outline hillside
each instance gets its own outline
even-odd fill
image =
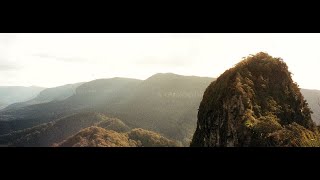
[[[26,146],[33,146],[31,147],[40,146],[50,146],[54,143],[60,142],[70,136],[75,134],[83,129],[94,125],[102,127],[109,130],[115,130],[121,132],[125,132],[131,129],[121,121],[122,120],[107,117],[102,114],[91,112],[84,112],[65,117],[54,121],[36,126],[32,128],[26,129],[19,131],[13,132],[9,134],[0,136],[0,144],[4,144],[12,146],[19,146],[17,147]]]
[[[164,137],[157,133],[139,128],[136,129],[134,129],[127,133],[127,137],[128,135],[129,139],[134,140],[139,147],[176,147],[181,145],[177,143]]]
[[[142,129],[133,129],[133,130],[119,119],[111,118],[99,113],[90,112],[86,112],[69,116],[47,123],[39,125],[35,127],[23,130],[0,136],[0,145],[19,147],[39,147],[58,146],[60,141],[61,146],[97,147],[101,146],[106,147],[137,147],[135,146],[143,147],[147,147],[178,146],[179,144],[164,137],[157,133]]]
[[[124,98],[131,95],[133,89],[135,89],[142,81],[137,79],[123,78],[113,78],[109,79],[100,79],[96,80],[83,84],[76,89],[76,93],[71,100],[75,103],[82,105],[85,107],[90,107],[95,108],[107,105],[108,104],[118,103]]]
[[[204,93],[199,109],[197,127],[190,146],[210,146],[217,147],[250,146],[309,146],[320,146],[319,134],[316,126],[311,117],[311,111],[297,84],[292,81],[291,75],[285,62],[280,58],[274,58],[265,53],[257,53],[259,54],[249,56],[234,67],[224,72],[216,81],[211,83]]]
[[[140,129],[135,129],[128,133],[121,133],[111,130],[107,130],[103,128],[93,126],[82,130],[74,136],[70,137],[62,142],[54,145],[60,147],[169,147],[178,146],[174,142],[163,137],[158,134],[153,132]]]
[[[114,116],[118,117],[133,127],[139,127],[162,133],[169,138],[182,141],[185,145],[189,144],[193,133],[195,129],[197,110],[199,104],[204,90],[213,79],[212,78],[189,76],[184,76],[168,73],[166,74],[156,74],[145,80],[133,91],[132,96],[128,96],[128,98],[120,104],[114,104],[107,109],[111,113],[115,112]]]
[[[118,133],[114,131],[106,130],[102,128],[98,127],[90,127],[81,131],[75,135],[60,143],[55,145],[55,146],[62,147],[137,147],[137,146],[136,142],[131,140],[124,134]]]
[[[131,128],[124,123],[119,119],[115,118],[108,118],[108,120],[101,121],[95,124],[96,126],[109,130],[111,130],[122,133],[125,132],[127,132],[131,130]]]

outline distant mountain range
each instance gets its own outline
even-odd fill
[[[163,137],[181,142],[184,146],[188,146],[190,142],[196,127],[198,109],[204,92],[210,83],[215,80],[214,78],[191,76],[185,76],[169,73],[158,73],[145,80],[141,80],[126,78],[122,78],[100,79],[88,82],[62,86],[55,88],[46,89],[32,99],[30,98],[24,102],[13,104],[0,111],[0,135],[11,133],[11,139],[13,134],[17,137],[26,137],[18,132],[27,131],[36,132],[39,127],[48,125],[64,118],[77,114],[87,112],[93,112],[103,114],[110,118],[119,118],[123,123],[132,128],[141,128],[161,134]],[[316,114],[319,110],[316,99],[319,97],[320,91],[316,90],[302,90],[302,94],[306,94],[306,98],[314,112],[313,120],[320,123],[320,114]],[[42,145],[48,145],[52,142],[45,144],[46,138],[42,140],[36,140],[29,144],[41,142]],[[69,122],[69,127],[77,126],[77,119]],[[17,145],[26,144],[31,141],[22,140],[18,142],[14,140]],[[85,127],[81,127],[67,135],[73,135]],[[63,141],[65,137],[53,142]]]
[[[305,89],[301,89],[301,92],[308,103],[310,108],[311,108],[313,112],[312,117],[313,121],[320,125],[320,90],[313,90]]]
[[[76,88],[82,84],[83,84],[82,81],[81,83],[71,84],[66,85],[53,88],[48,88],[43,90],[34,98],[27,101],[22,102],[14,103],[5,108],[5,110],[10,109],[16,109],[31,105],[45,103],[53,101],[59,101],[64,100],[71,96],[75,94]]]
[[[9,105],[14,103],[27,101],[35,97],[36,96],[45,88],[41,87],[31,86],[32,87],[13,86],[0,86],[0,109],[2,109]]]

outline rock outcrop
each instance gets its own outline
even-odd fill
[[[264,146],[319,146],[320,142],[317,128],[311,118],[311,111],[303,97],[297,84],[293,82],[291,75],[285,62],[280,58],[275,58],[265,53],[261,52],[257,54],[249,56],[232,68],[224,72],[216,81],[212,82],[206,90],[199,108],[197,127],[191,143],[191,147],[233,147]]]

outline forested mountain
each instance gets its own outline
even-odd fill
[[[319,132],[317,127],[311,118],[311,111],[297,84],[293,82],[291,75],[285,62],[280,58],[275,58],[262,52],[255,55],[251,55],[239,63],[234,67],[224,72],[216,81],[211,83],[205,92],[199,109],[197,127],[192,141],[191,146],[212,147],[256,146],[281,147],[320,146],[320,139]]]
[[[190,76],[182,76],[169,73],[165,74],[157,74],[147,79],[140,84],[126,100],[121,103],[113,105],[109,107],[110,112],[116,112],[115,116],[125,121],[135,127],[139,127],[163,133],[168,137],[172,139],[177,139],[188,145],[195,129],[197,110],[204,91],[210,82],[215,79],[211,78]]]

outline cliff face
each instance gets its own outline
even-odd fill
[[[234,67],[224,72],[215,82],[211,83],[204,93],[202,101],[199,108],[197,127],[190,146],[232,147],[235,146],[318,146],[318,132],[311,118],[311,112],[299,89],[297,84],[292,81],[291,75],[286,64],[279,58],[274,58],[267,54],[262,52],[255,55],[251,55],[239,63]]]

